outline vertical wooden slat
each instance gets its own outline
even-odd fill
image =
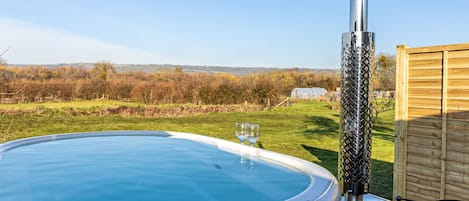
[[[446,187],[446,161],[447,155],[446,151],[447,143],[447,116],[448,108],[447,110],[448,102],[448,51],[443,51],[443,66],[442,73],[443,71],[442,80],[442,107],[441,105],[442,111],[442,130],[441,157],[441,164],[440,195],[440,199],[445,199]]]
[[[406,51],[408,47],[404,45],[397,47],[397,52],[396,57],[397,61],[396,66],[396,89],[395,122],[395,161],[394,165],[393,186],[393,197],[400,196],[405,197],[406,195],[405,191],[406,187],[406,175],[407,153],[407,130],[408,112],[407,108],[408,98],[408,59],[409,57]]]

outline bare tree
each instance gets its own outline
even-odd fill
[[[392,93],[383,93],[383,91],[391,91],[395,90],[395,73],[396,63],[395,56],[388,54],[381,53],[376,56],[375,61],[373,65],[372,72],[372,107],[373,119],[374,123],[378,123],[378,117],[380,113],[392,110],[394,107],[394,97]]]
[[[106,80],[108,76],[110,73],[114,73],[116,72],[114,66],[111,62],[107,61],[103,61],[96,63],[93,66],[93,70],[92,68],[91,73],[92,77],[103,80]]]
[[[372,86],[374,90],[383,90],[390,91],[395,90],[395,78],[396,60],[395,56],[390,54],[381,53],[376,56],[375,61],[372,68]]]
[[[3,51],[0,55],[0,65],[4,65],[8,62],[2,57],[10,50],[11,46],[10,45],[8,48]]]

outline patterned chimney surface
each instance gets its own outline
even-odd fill
[[[340,114],[339,169],[339,181],[346,200],[363,200],[363,196],[367,191],[370,178],[371,148],[371,123],[370,84],[372,60],[374,57],[374,33],[370,32],[366,32],[367,22],[367,0],[350,0],[350,28],[351,32],[343,33],[342,39],[341,92],[340,106],[341,110]]]

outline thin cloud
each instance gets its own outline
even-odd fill
[[[11,45],[11,49],[3,56],[10,64],[53,64],[57,63],[96,62],[102,60],[108,60],[115,63],[134,63],[138,64],[151,63],[171,63],[168,59],[154,53],[149,52],[117,45],[91,38],[78,35],[61,30],[53,28],[13,19],[0,18],[0,45],[5,46],[0,49],[4,49]]]

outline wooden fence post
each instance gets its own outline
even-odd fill
[[[446,148],[447,142],[447,125],[448,97],[448,50],[444,51],[443,50],[442,81],[442,133],[441,156],[441,168],[440,191],[440,199],[445,199],[446,183],[446,164],[447,152]]]
[[[406,157],[407,149],[407,123],[408,119],[407,114],[407,98],[408,90],[407,92],[408,76],[408,56],[406,51],[409,47],[405,45],[397,46],[396,63],[396,94],[395,117],[395,161],[394,165],[393,186],[393,197],[400,196],[405,197],[405,191],[406,187],[405,183],[406,171],[406,165],[407,161]]]

